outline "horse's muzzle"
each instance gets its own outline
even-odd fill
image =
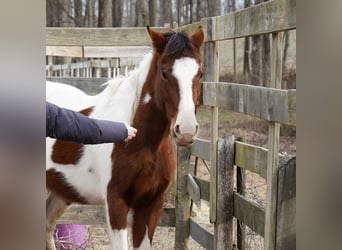
[[[181,146],[186,147],[191,146],[197,137],[198,132],[199,128],[198,124],[197,124],[190,129],[189,128],[185,129],[180,127],[178,124],[174,126],[172,130],[172,134],[174,138],[177,145],[177,146]],[[182,132],[182,130],[186,130],[186,132]]]

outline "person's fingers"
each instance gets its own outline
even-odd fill
[[[125,140],[126,142],[132,139],[136,136],[137,130],[136,128],[132,127],[127,124],[126,125],[128,133],[128,134]]]
[[[128,130],[128,134],[132,136],[135,136],[137,132],[137,129],[133,128],[134,127],[130,127]]]

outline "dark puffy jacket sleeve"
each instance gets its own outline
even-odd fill
[[[67,109],[61,108],[51,103],[46,102],[46,136],[58,139],[74,141],[85,144],[95,144],[115,142],[123,141],[128,136],[128,132],[125,123],[94,119],[88,117],[78,112]]]

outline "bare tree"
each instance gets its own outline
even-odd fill
[[[246,84],[248,84],[250,80],[250,69],[249,56],[250,52],[249,37],[245,37],[244,52],[243,68],[244,82]],[[244,7],[246,8],[250,6],[250,0],[245,0]]]
[[[112,19],[110,3],[111,3],[110,0],[99,0],[98,13],[98,27],[111,27],[112,25]]]
[[[148,25],[149,19],[148,7],[148,3],[147,0],[137,0],[136,3],[136,22],[135,26],[139,27]]]
[[[263,80],[263,86],[268,87],[270,86],[270,78],[271,60],[271,52],[270,43],[271,37],[270,39],[270,34],[264,34],[263,36],[262,34],[263,40],[263,49],[262,58]]]
[[[95,0],[88,0],[86,1],[85,14],[85,26],[90,27],[96,27],[97,25],[97,19],[95,17]]]
[[[76,26],[74,27],[84,27],[84,21],[82,12],[83,8],[83,5],[82,0],[74,0],[75,17],[74,21],[75,21],[74,25]]]
[[[74,22],[71,15],[70,14],[71,7],[70,0],[60,0],[58,1],[60,10],[60,21],[59,25],[62,27],[72,27]]]
[[[183,25],[183,17],[184,19],[183,12],[183,0],[177,0],[177,22],[179,26],[182,25]]]
[[[47,0],[46,5],[46,23],[47,27],[58,27],[59,25],[60,15],[59,17],[60,9],[60,5],[59,1],[51,0]]]
[[[194,0],[188,0],[189,2],[189,23],[193,23],[194,21],[194,11],[195,5],[194,7],[195,3],[194,5]]]
[[[123,0],[112,0],[112,23],[114,27],[121,27],[123,24]],[[127,1],[128,3],[128,0]]]
[[[251,41],[252,39],[251,52],[251,65],[252,67],[251,82],[253,85],[262,86],[268,87],[270,83],[270,37],[269,33],[264,35],[260,35],[252,36]],[[255,0],[255,4],[260,4],[269,0]]]
[[[208,10],[205,2],[201,0],[197,0],[197,6],[196,15],[196,19],[197,21],[201,19],[202,18],[207,16],[207,10]]]
[[[260,35],[256,35],[251,37],[251,62],[252,70],[251,79],[251,83],[252,85],[261,86],[262,84],[262,77],[261,79],[262,73],[262,65],[261,61],[262,55],[261,57],[262,49],[262,38]],[[256,0],[254,1],[255,5],[259,4],[264,1],[262,0]]]
[[[285,78],[287,73],[287,63],[286,65],[289,43],[290,39],[290,35],[289,31],[285,31],[284,34],[284,48],[283,52],[282,67],[282,77]],[[287,81],[282,81],[282,88],[287,90],[288,86],[285,86],[286,82]]]
[[[157,20],[157,0],[150,0],[148,1],[149,13],[149,25],[152,26],[157,26],[158,21]]]
[[[171,25],[173,21],[172,8],[172,1],[164,1],[162,0],[158,3],[160,3],[160,17],[159,21],[161,27],[162,26],[167,23]]]
[[[209,0],[207,1],[208,13],[209,17],[216,16],[218,16],[220,13],[220,9],[221,3],[220,5],[220,0]]]
[[[236,82],[237,82],[237,78],[236,55],[236,39],[233,39],[233,81]],[[235,0],[228,0],[227,5],[227,11],[228,13],[236,11]]]

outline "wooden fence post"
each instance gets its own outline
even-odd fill
[[[216,185],[216,166],[218,130],[218,106],[211,106],[211,146],[210,153],[211,151],[210,164],[211,162],[210,179],[210,222],[213,223],[216,221],[216,192],[217,194]],[[219,82],[219,41],[210,42],[215,31],[215,25],[214,19],[209,19],[207,25],[207,39],[209,42],[204,43],[204,55],[205,71],[204,80],[208,81]]]
[[[280,124],[275,122],[269,122],[268,143],[267,171],[267,199],[265,219],[264,247],[265,250],[274,250],[276,242],[277,198],[278,167],[279,163],[279,140]],[[271,67],[271,75],[270,88],[281,88],[282,68],[282,47],[281,32],[272,33],[272,44]],[[272,105],[276,106],[277,102]]]
[[[177,147],[177,182],[176,201],[175,206],[176,220],[175,227],[176,225],[175,236],[175,250],[185,250],[189,249],[188,243],[189,239],[190,231],[190,199],[189,195],[187,191],[187,176],[191,171],[191,167],[189,163],[191,152],[191,147],[186,148],[184,147]]]
[[[48,77],[54,76],[53,75],[53,57],[51,56],[47,56],[48,60]]]
[[[277,224],[276,247],[277,250],[281,250],[296,249],[296,158],[294,157],[283,164],[279,166],[278,184],[278,189],[277,212]]]
[[[218,139],[217,166],[217,184],[216,209],[217,207],[216,216],[216,221],[214,227],[214,249],[218,250],[227,249],[231,249],[233,244],[233,200],[234,192],[233,194],[234,180],[234,158],[235,140],[234,136],[230,136],[225,139]]]
[[[238,193],[244,196],[245,196],[246,190],[246,170],[237,166],[236,169],[237,190]],[[240,250],[244,250],[246,249],[245,245],[246,237],[246,226],[241,221],[237,220],[237,248]],[[237,138],[237,141],[239,141],[243,142],[243,138]]]

